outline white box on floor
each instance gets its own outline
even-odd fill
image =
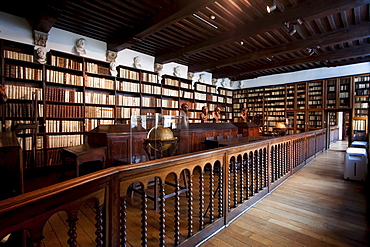
[[[366,149],[362,148],[350,147],[346,150],[346,153],[344,165],[344,179],[359,180],[365,180],[367,175],[367,160],[368,162]]]
[[[365,141],[353,141],[350,146],[352,147],[361,148],[366,148],[367,150],[368,146],[368,143]]]

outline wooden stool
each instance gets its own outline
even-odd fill
[[[62,157],[63,165],[67,164],[66,163],[67,158],[70,158],[74,160],[76,172],[76,177],[80,176],[79,175],[79,166],[84,163],[86,162],[95,161],[101,161],[103,165],[102,167],[104,170],[105,166],[106,154],[106,147],[92,147],[87,144],[83,144],[83,145],[68,147],[62,149]]]

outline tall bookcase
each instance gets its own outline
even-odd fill
[[[369,110],[368,112],[369,104],[370,81],[370,75],[364,75],[360,76],[354,76],[354,98],[353,102],[354,106],[353,117],[353,134],[364,133],[364,134],[368,133],[368,124],[369,126],[368,120]]]
[[[18,137],[24,151],[24,168],[37,167],[61,164],[60,148],[82,144],[86,142],[86,133],[101,124],[128,124],[132,115],[151,115],[155,114],[178,115],[183,103],[187,103],[189,106],[190,122],[198,122],[201,109],[203,105],[207,105],[212,112],[217,106],[222,109],[222,121],[232,122],[232,91],[225,88],[217,89],[215,85],[203,84],[203,88],[193,89],[193,85],[191,80],[165,75],[159,81],[157,73],[124,66],[117,66],[117,76],[111,76],[110,64],[107,62],[79,56],[54,50],[48,51],[46,64],[40,64],[34,60],[35,54],[35,46],[0,39],[1,45],[1,84],[5,85],[6,90],[9,100],[4,104],[0,106],[0,131],[11,130],[15,124],[29,124],[37,121],[36,157],[32,157],[31,151],[33,144],[31,130],[26,129],[19,132]],[[37,106],[38,114],[34,118],[35,106]]]

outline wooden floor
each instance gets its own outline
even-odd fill
[[[368,209],[365,191],[366,183],[360,182],[343,180],[343,166],[347,142],[337,142],[331,145],[330,150],[319,156],[274,191],[252,207],[224,229],[200,246],[205,247],[221,246],[225,247],[256,246],[310,246],[370,246],[369,236]]]

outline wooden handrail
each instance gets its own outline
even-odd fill
[[[265,195],[298,170],[319,153],[325,150],[326,130],[325,129],[235,146],[224,147],[135,164],[109,168],[8,199],[0,202],[0,239],[10,233],[24,229],[30,242],[35,247],[43,241],[43,228],[50,217],[61,210],[67,212],[67,222],[69,230],[60,234],[68,234],[68,243],[72,246],[80,242],[76,233],[79,212],[82,202],[91,201],[95,212],[96,246],[119,246],[131,241],[140,241],[140,244],[162,246],[165,242],[170,245],[193,246],[199,243],[219,229],[224,227],[248,207]],[[154,211],[151,202],[148,198],[155,192],[159,210]],[[141,193],[135,193],[135,201],[131,196],[133,187]],[[127,221],[134,219],[139,223],[134,226]]]

